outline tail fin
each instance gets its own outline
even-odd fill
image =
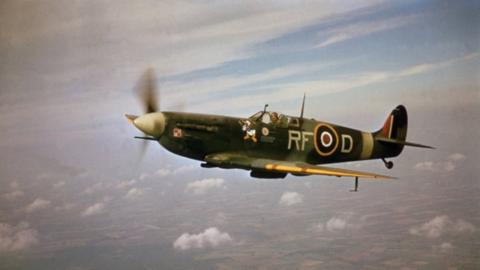
[[[387,118],[383,126],[379,131],[375,132],[375,137],[377,137],[401,141],[405,141],[407,134],[408,118],[406,108],[402,105],[398,105],[390,114]]]
[[[398,105],[390,114],[387,118],[382,128],[374,133],[375,140],[386,144],[395,145],[400,151],[405,146],[409,146],[427,148],[434,148],[426,145],[408,142],[406,141],[408,122],[408,118],[406,108],[402,105]]]

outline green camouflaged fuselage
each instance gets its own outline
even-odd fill
[[[403,145],[394,145],[384,144],[375,140],[379,132],[365,132],[311,119],[301,119],[289,116],[281,116],[279,120],[266,123],[260,119],[250,118],[238,118],[214,115],[171,112],[163,112],[167,120],[164,134],[158,142],[168,150],[176,154],[190,158],[203,161],[207,155],[214,153],[227,153],[232,152],[245,155],[252,158],[264,158],[278,160],[306,162],[312,164],[320,164],[392,157],[399,155],[403,149]]]

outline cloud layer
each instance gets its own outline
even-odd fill
[[[449,155],[446,160],[434,161],[426,161],[417,163],[413,168],[419,171],[436,172],[450,172],[455,170],[459,164],[465,160],[466,156],[462,154],[458,153],[454,153],[454,154]]]
[[[285,206],[291,206],[297,204],[299,204],[303,202],[303,195],[296,192],[284,192],[281,196],[280,201],[279,199],[279,204]]]
[[[30,227],[29,223],[25,222],[20,222],[17,226],[13,226],[9,224],[5,223],[0,223],[0,253],[21,251],[25,250],[38,243],[38,232]]]
[[[228,233],[219,231],[216,227],[210,227],[203,232],[198,234],[192,234],[186,233],[182,234],[179,238],[174,241],[173,247],[178,250],[186,250],[194,248],[215,247],[226,244],[230,243],[233,241],[231,237]]]
[[[1,31],[0,114],[1,152],[0,173],[0,228],[0,251],[26,250],[41,241],[33,254],[0,261],[1,270],[17,262],[20,269],[32,264],[39,268],[91,268],[118,263],[118,258],[129,258],[129,265],[154,269],[162,265],[182,265],[186,267],[266,268],[274,259],[276,268],[317,268],[336,269],[343,265],[354,265],[357,260],[393,268],[421,268],[423,264],[439,265],[441,252],[450,250],[463,255],[449,257],[453,267],[475,254],[469,242],[477,236],[479,219],[471,216],[477,190],[471,184],[477,149],[478,121],[474,121],[478,106],[471,108],[458,101],[478,102],[476,74],[478,63],[477,38],[465,11],[456,12],[463,17],[452,18],[451,10],[466,5],[425,3],[384,3],[375,7],[373,1],[260,1],[242,2],[170,0],[162,1],[77,1],[28,0],[24,1],[5,1],[0,10]],[[143,160],[138,163],[138,141],[133,139],[140,132],[123,120],[123,112],[138,114],[143,110],[131,91],[140,75],[149,66],[156,70],[162,110],[170,110],[179,101],[186,103],[182,111],[248,116],[265,103],[285,114],[298,115],[302,94],[307,93],[306,116],[368,130],[384,119],[381,111],[401,103],[406,105],[414,116],[411,132],[416,141],[425,141],[459,153],[440,151],[406,153],[404,163],[413,170],[397,170],[397,177],[410,180],[383,185],[372,183],[367,193],[347,194],[338,180],[322,181],[325,177],[291,178],[281,181],[244,181],[249,174],[238,170],[200,170],[198,163],[175,155],[152,143]],[[430,171],[455,172],[451,185],[434,185],[440,177]],[[378,163],[366,161],[360,165],[366,170],[376,170]],[[352,244],[364,253],[352,257]],[[54,264],[44,259],[52,254],[57,257]],[[89,253],[89,260],[75,260]],[[132,249],[155,251],[131,253]],[[412,208],[418,210],[414,216],[408,214]],[[411,186],[419,181],[426,185]]]
[[[437,216],[421,225],[411,227],[409,230],[410,234],[430,238],[437,238],[445,234],[450,233],[456,234],[459,233],[470,233],[475,231],[476,229],[474,225],[461,219],[454,221],[450,219],[446,214],[441,216]]]
[[[30,204],[25,207],[25,212],[28,213],[32,213],[37,211],[40,210],[48,208],[51,204],[52,203],[48,200],[43,199],[41,198],[37,198]]]
[[[103,212],[105,207],[105,203],[101,202],[98,202],[88,207],[83,211],[81,215],[86,217],[88,216],[97,215]]]
[[[219,178],[207,178],[209,179],[198,180],[188,184],[186,188],[186,192],[191,192],[198,195],[203,194],[212,189],[222,187],[224,184],[224,180]]]
[[[346,219],[339,217],[331,217],[325,224],[321,223],[319,223],[315,226],[315,230],[319,232],[322,232],[326,230],[330,232],[336,232],[344,230],[347,228],[348,224]]]
[[[344,26],[334,28],[328,31],[327,36],[324,40],[319,43],[316,47],[323,47],[331,45],[351,39],[371,34],[378,32],[395,28],[402,26],[415,20],[414,17],[407,16],[405,17],[400,17],[385,19],[386,20],[364,22],[358,23],[358,22]]]
[[[130,199],[135,199],[140,197],[144,194],[144,190],[140,188],[133,188],[129,190],[125,196],[125,198]]]
[[[20,197],[22,197],[24,196],[24,192],[20,190],[15,190],[10,192],[9,192],[2,195],[5,199],[10,200],[14,200]]]

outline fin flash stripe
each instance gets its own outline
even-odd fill
[[[389,138],[391,138],[393,125],[394,117],[394,115],[390,115],[386,122],[385,123],[383,129],[384,137]]]

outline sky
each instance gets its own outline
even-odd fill
[[[480,5],[473,1],[96,1],[5,0],[0,3],[0,269],[342,269],[480,269],[480,182],[479,178],[480,94]],[[306,92],[305,116],[367,131],[378,130],[389,112],[399,104],[405,105],[409,114],[408,140],[435,146],[435,150],[408,148],[394,160],[395,166],[388,172],[380,160],[337,164],[341,167],[397,176],[397,180],[387,182],[363,181],[359,193],[350,193],[352,181],[322,176],[294,177],[278,180],[254,180],[243,170],[201,169],[198,162],[173,155],[152,142],[141,159],[141,143],[132,138],[140,133],[125,120],[124,113],[141,114],[143,109],[133,90],[148,67],[155,70],[160,91],[160,109],[248,117],[268,103],[271,110],[299,116],[301,99]]]

